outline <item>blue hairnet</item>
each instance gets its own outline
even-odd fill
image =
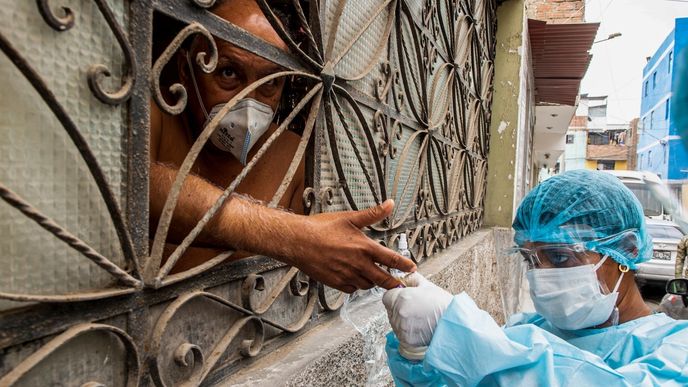
[[[546,180],[534,188],[523,200],[517,211],[513,226],[515,232],[514,241],[520,246],[527,242],[562,243],[570,244],[582,243],[585,249],[608,255],[620,264],[626,265],[631,269],[636,269],[636,264],[649,260],[652,254],[652,240],[646,229],[643,211],[640,203],[631,191],[623,185],[617,177],[604,172],[585,170],[574,170],[557,175]]]

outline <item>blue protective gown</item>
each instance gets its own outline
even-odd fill
[[[538,314],[522,314],[514,316],[503,329],[464,292],[455,297],[438,324],[424,361],[414,362],[405,359],[398,353],[398,342],[393,332],[387,336],[387,350],[389,366],[397,386],[472,386],[476,385],[529,386],[648,386],[688,385],[688,321],[673,319],[661,313],[641,318],[616,326],[599,329],[585,329],[577,331],[560,331]]]

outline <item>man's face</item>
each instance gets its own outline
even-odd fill
[[[190,99],[189,107],[192,115],[194,131],[200,131],[201,127],[205,121],[205,117],[200,107],[200,103],[204,104],[205,110],[209,112],[215,105],[225,103],[248,86],[264,77],[284,70],[282,67],[223,40],[215,39],[217,45],[219,58],[216,69],[210,74],[205,73],[194,63],[197,52],[207,51],[209,45],[203,39],[199,39],[197,44],[191,50],[190,57],[202,102],[198,101],[193,91],[193,85],[188,76],[184,79]],[[224,0],[212,11],[218,16],[233,23],[254,35],[287,52],[287,46],[279,37],[267,20],[256,3],[251,0]],[[250,93],[245,97],[255,99],[270,106],[275,111],[278,107],[285,81],[284,76],[268,81]]]

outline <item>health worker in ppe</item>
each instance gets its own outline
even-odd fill
[[[406,288],[388,290],[383,298],[394,333],[388,334],[386,347],[390,369],[397,385],[436,385],[622,386],[688,385],[688,321],[677,321],[661,313],[653,314],[645,304],[634,281],[636,265],[651,258],[652,242],[646,230],[642,209],[637,199],[616,177],[603,172],[580,170],[563,173],[545,181],[530,192],[520,206],[513,224],[516,246],[513,250],[527,266],[526,276],[536,313],[523,313],[512,316],[504,327],[500,326],[465,293],[453,296],[416,273],[407,277]]]

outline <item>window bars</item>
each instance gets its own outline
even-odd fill
[[[288,54],[211,13],[215,0],[105,1],[38,0],[34,2],[0,1],[0,48],[7,58],[0,68],[6,94],[0,100],[1,159],[0,190],[3,275],[0,284],[0,385],[39,385],[59,379],[75,384],[139,385],[213,384],[242,366],[242,359],[265,353],[289,340],[283,333],[300,331],[318,323],[320,314],[340,308],[343,295],[268,257],[253,257],[220,265],[232,252],[224,252],[189,271],[170,273],[205,225],[261,158],[268,157],[271,145],[281,132],[296,128],[301,138],[281,185],[267,205],[277,206],[295,176],[302,158],[306,158],[306,189],[301,193],[307,214],[365,208],[393,197],[397,205],[391,218],[367,231],[371,237],[394,249],[398,232],[407,232],[413,257],[418,263],[481,226],[485,188],[496,22],[494,0],[451,0],[277,1],[257,0],[264,14],[290,49]],[[149,133],[151,100],[172,117],[185,111],[188,92],[179,82],[170,86],[160,79],[184,43],[194,37],[205,40],[207,49],[192,61],[208,72],[218,64],[216,39],[224,40],[282,66],[285,70],[260,79],[227,102],[225,112],[248,93],[274,78],[288,78],[298,87],[278,128],[183,241],[164,259],[164,247],[181,186],[220,119],[212,120],[198,136],[179,169],[155,233],[148,235]],[[156,57],[154,19],[165,17],[184,24]],[[302,38],[298,42],[279,20],[278,13],[288,12]]]

